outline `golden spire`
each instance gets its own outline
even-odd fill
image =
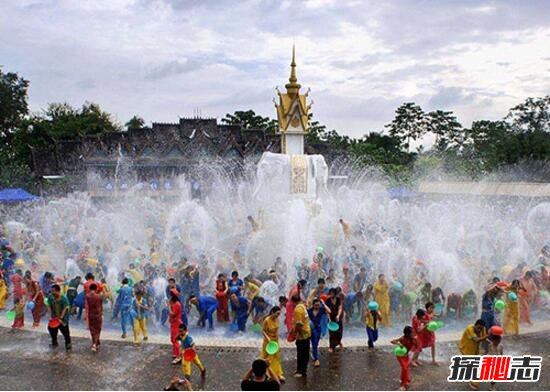
[[[291,69],[289,80],[289,82],[285,86],[289,95],[293,95],[297,94],[301,86],[301,85],[297,83],[296,71],[295,54],[295,45],[293,44],[292,54]]]

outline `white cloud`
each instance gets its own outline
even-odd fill
[[[200,107],[203,114],[220,117],[231,111],[251,108],[264,115],[275,116],[271,101],[274,85],[284,85],[288,77],[291,45],[296,41],[299,79],[303,86],[311,86],[316,117],[330,127],[358,136],[370,131],[383,129],[383,125],[391,121],[395,109],[401,102],[414,100],[427,110],[439,108],[454,111],[466,127],[473,119],[502,117],[510,107],[529,96],[543,95],[550,91],[549,65],[550,51],[550,10],[544,3],[482,2],[438,2],[422,3],[397,0],[388,2],[311,0],[305,3],[253,1],[236,2],[183,0],[19,1],[0,1],[0,52],[4,69],[17,72],[31,81],[30,104],[32,110],[43,108],[48,102],[63,101],[78,105],[88,99],[97,102],[123,122],[136,113],[151,121],[174,121]]]

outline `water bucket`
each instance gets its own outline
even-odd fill
[[[509,292],[508,295],[508,297],[511,301],[516,302],[518,298],[516,293],[514,292]]]
[[[35,302],[34,301],[30,301],[26,304],[26,308],[30,311],[32,312],[34,310],[35,306]]]
[[[427,326],[427,330],[431,332],[435,332],[439,327],[438,328],[438,323],[435,321],[430,321]]]
[[[504,332],[504,330],[501,326],[495,325],[496,326],[492,326],[489,330],[489,334],[492,335],[499,336],[503,336]]]
[[[370,301],[368,304],[368,309],[372,311],[378,311],[379,307],[379,305],[378,303],[374,301]]]
[[[8,321],[14,321],[16,314],[14,310],[10,310],[5,313],[7,314],[5,314]]]
[[[262,326],[258,323],[256,323],[251,326],[251,330],[256,333],[261,333],[262,329]]]
[[[48,323],[48,327],[53,328],[58,328],[61,324],[60,319],[56,317],[57,318],[52,318]]]
[[[267,354],[272,355],[276,354],[279,350],[279,346],[277,342],[275,341],[269,341],[266,346],[266,350]]]
[[[497,300],[495,303],[495,309],[502,311],[505,307],[506,306],[504,301],[502,300]]]
[[[402,357],[406,355],[407,355],[408,351],[406,347],[398,346],[394,348],[394,354],[398,357]]]
[[[439,315],[443,313],[444,308],[444,304],[442,303],[438,303],[434,305],[436,306],[435,307],[434,312]]]
[[[329,331],[335,332],[339,330],[339,324],[333,321],[332,321],[328,323],[328,327]]]

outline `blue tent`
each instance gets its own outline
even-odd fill
[[[395,188],[391,188],[387,189],[387,190],[391,199],[403,199],[416,196],[414,192],[409,189],[405,187],[393,187]]]
[[[0,190],[0,203],[20,202],[29,201],[35,201],[40,199],[40,197],[35,196],[20,188],[8,188]]]

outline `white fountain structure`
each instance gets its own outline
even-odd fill
[[[258,185],[255,194],[262,199],[269,199],[275,189],[280,194],[315,200],[326,187],[328,176],[328,167],[322,155],[304,155],[304,137],[308,132],[308,113],[313,103],[307,103],[309,90],[304,94],[300,94],[301,85],[297,81],[296,73],[295,50],[293,46],[290,78],[286,86],[286,93],[282,93],[277,89],[279,102],[274,101],[277,112],[278,124],[277,132],[281,138],[281,154],[268,152],[264,153],[258,165],[257,172]]]

